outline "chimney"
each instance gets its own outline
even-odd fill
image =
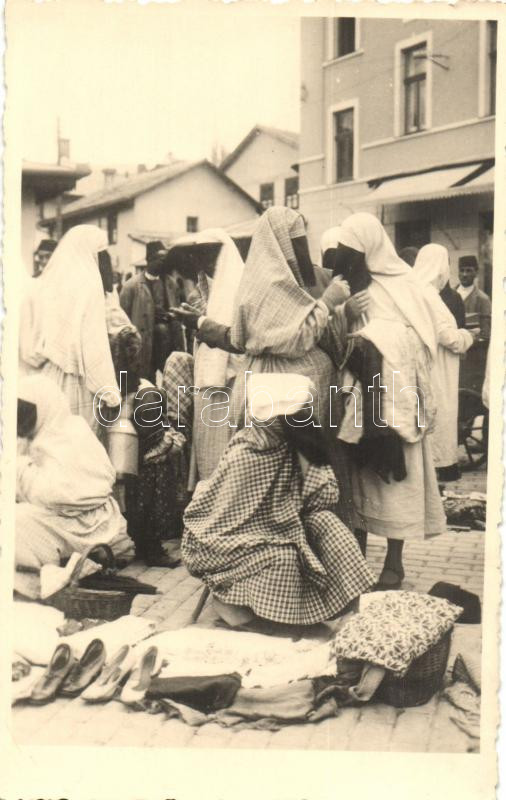
[[[147,168],[145,164],[138,164],[137,168],[137,172],[138,174],[143,173],[147,171]]]
[[[104,189],[108,189],[112,188],[114,184],[114,180],[116,173],[116,168],[103,168],[104,182]]]
[[[69,139],[58,137],[58,164],[68,164],[70,159],[70,141]]]

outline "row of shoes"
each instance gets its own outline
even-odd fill
[[[123,645],[108,662],[104,643],[99,639],[94,639],[89,644],[80,659],[75,658],[69,645],[65,643],[57,646],[46,670],[33,687],[28,699],[31,704],[42,705],[54,700],[58,696],[71,698],[79,696],[88,702],[105,702],[111,700],[121,690],[120,698],[122,702],[134,706],[142,703],[152,678],[161,668],[157,647],[149,647],[139,655],[130,645]]]

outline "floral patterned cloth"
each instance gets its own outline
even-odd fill
[[[344,658],[362,660],[391,670],[400,677],[406,673],[412,661],[424,653],[448,631],[461,613],[463,609],[445,600],[424,594],[402,591],[388,591],[375,598],[371,599],[365,610],[352,617],[336,635],[331,646],[331,652],[338,659]]]

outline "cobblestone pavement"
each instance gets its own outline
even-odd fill
[[[213,722],[196,729],[174,719],[167,720],[163,714],[151,715],[145,712],[131,710],[117,700],[98,708],[77,698],[73,700],[59,699],[45,707],[15,706],[12,715],[12,734],[18,744],[134,745],[139,746],[209,748],[262,748],[279,749],[454,752],[475,752],[480,745],[452,723],[454,709],[447,701],[437,696],[424,706],[399,710],[383,704],[368,704],[362,708],[343,708],[338,716],[315,724],[289,726],[277,732],[223,729]],[[405,563],[406,579],[402,588],[426,592],[438,580],[443,579],[460,585],[482,596],[483,586],[484,533],[476,532],[449,532],[431,541],[405,544]],[[178,629],[186,625],[199,597],[202,585],[182,567],[172,570],[148,568],[135,562],[124,571],[157,586],[162,595],[137,597],[131,612],[157,620],[159,630]],[[463,493],[471,491],[486,491],[486,472],[480,470],[466,475],[451,488]],[[367,559],[379,574],[385,549],[384,541],[378,537],[370,537]],[[479,637],[478,626],[457,626],[454,634],[450,664],[458,646],[459,635],[471,629]],[[216,621],[209,604],[199,619],[198,626],[209,627]]]

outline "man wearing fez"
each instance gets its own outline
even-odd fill
[[[167,295],[167,288],[162,277],[167,252],[161,241],[151,241],[146,246],[146,269],[125,282],[120,294],[120,304],[142,337],[141,366],[140,376],[154,382],[157,370],[163,370],[166,359],[171,351],[171,320],[168,314],[170,299]]]
[[[478,273],[478,261],[474,255],[460,256],[458,264],[460,284],[458,285],[457,290],[464,302],[466,317],[466,328],[481,340],[489,340],[491,329],[491,302],[488,296],[474,284]]]
[[[33,276],[36,277],[40,276],[57,246],[57,242],[52,239],[42,239],[39,244],[34,254],[34,263]]]

